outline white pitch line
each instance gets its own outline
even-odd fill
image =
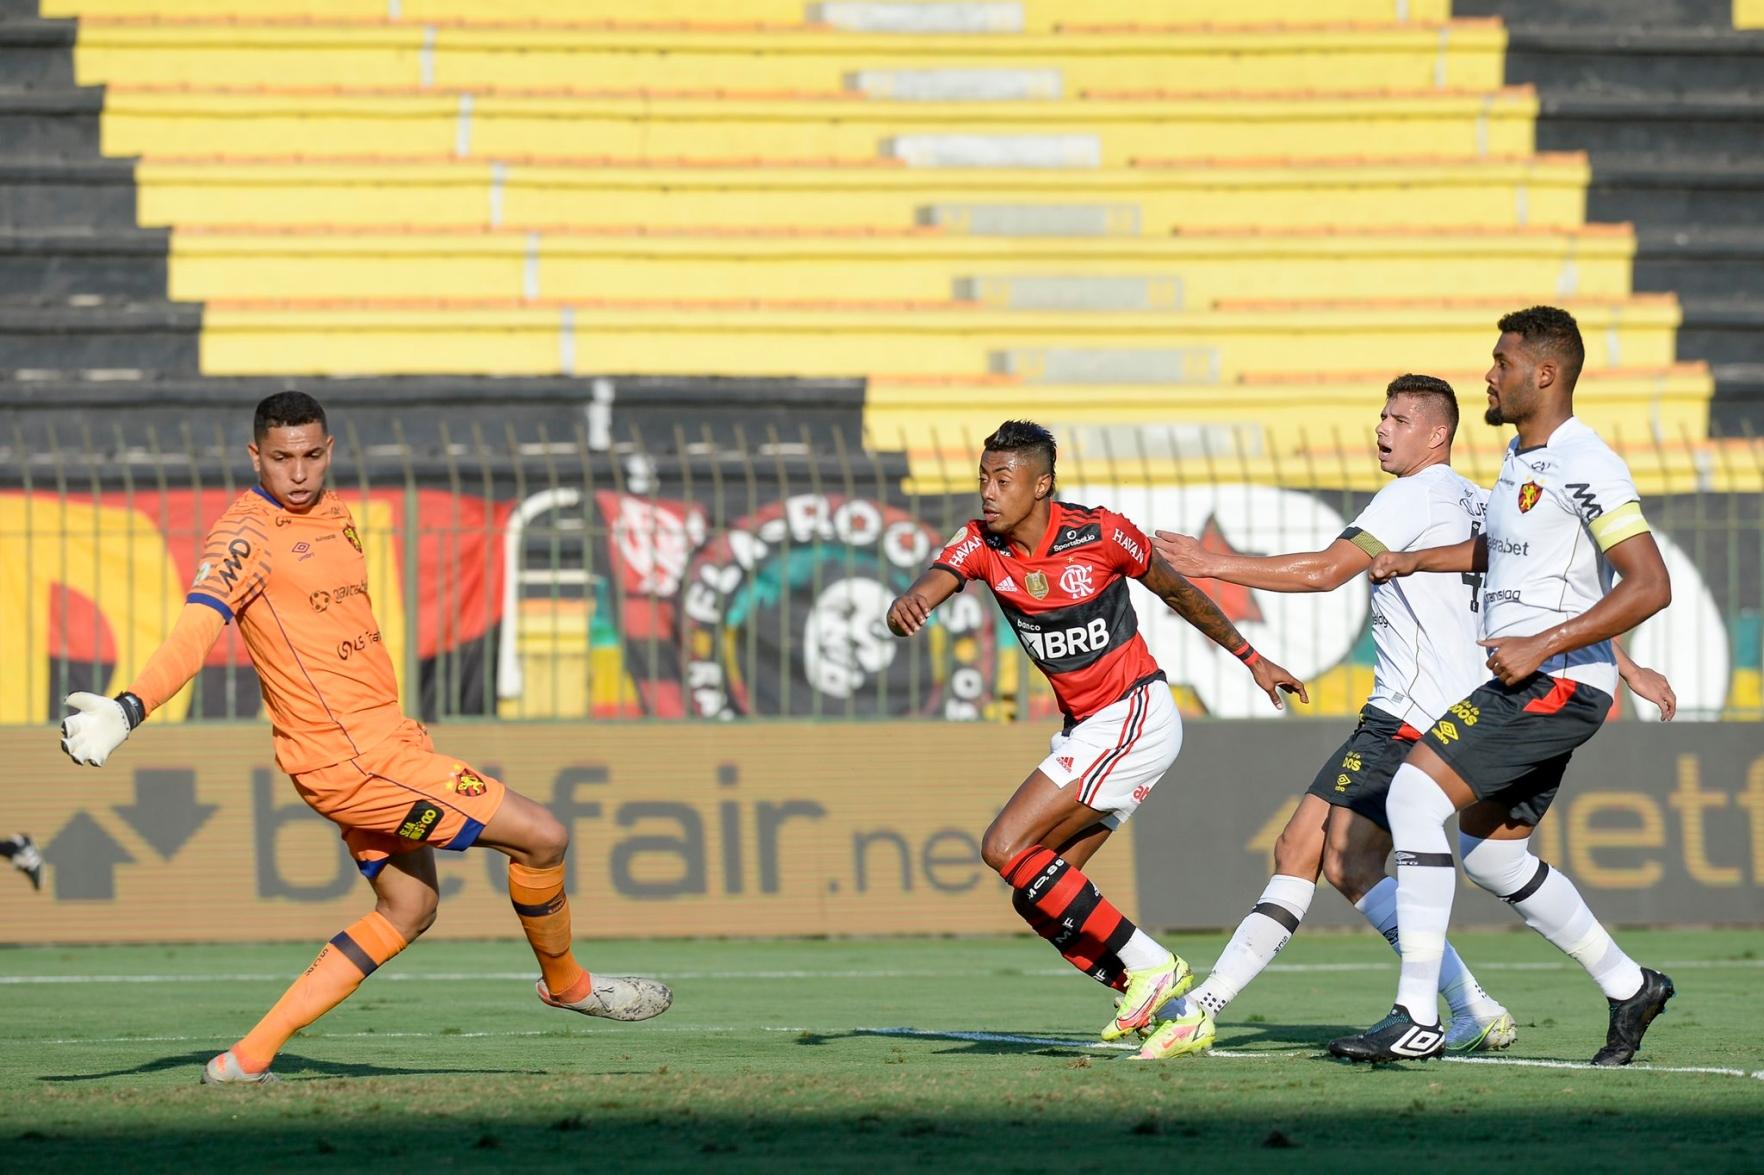
[[[899,1027],[895,1028],[859,1028],[854,1031],[869,1035],[958,1040],[987,1043],[1009,1043],[1089,1049],[1132,1049],[1132,1045],[975,1031],[940,1031]],[[1586,1063],[1502,1057],[1465,1057],[1443,1056],[1437,1059],[1455,1063],[1578,1070],[1604,1070]],[[1631,1071],[1662,1073],[1707,1074],[1764,1080],[1764,1070],[1751,1071],[1736,1068],[1655,1066],[1643,1064],[1624,1067]],[[1250,1052],[1209,1049],[1208,1056],[1232,1059],[1253,1059],[1315,1055],[1304,1052]]]
[[[663,969],[652,973],[670,981],[724,981],[922,979],[972,978],[971,971],[880,969],[715,971],[674,971]],[[296,971],[265,973],[0,975],[0,986],[17,985],[113,983],[136,984],[202,982],[287,982]],[[374,983],[397,982],[532,981],[538,977],[538,972],[510,971],[475,972],[394,972],[375,976]],[[1389,973],[1395,968],[1395,959],[1387,962],[1269,964],[1264,971],[1298,974],[1361,973]],[[1682,970],[1764,967],[1764,959],[1679,960],[1658,964],[1659,969]],[[1496,962],[1479,962],[1479,971],[1572,971],[1579,965],[1563,962]],[[1007,969],[996,973],[1003,977],[1033,978],[1076,977],[1077,971],[1064,967]],[[1213,962],[1195,963],[1197,971],[1211,970]]]

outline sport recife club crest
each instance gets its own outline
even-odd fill
[[[1518,495],[1518,506],[1521,513],[1528,512],[1541,499],[1542,489],[1540,485],[1534,481],[1528,481],[1519,488]]]

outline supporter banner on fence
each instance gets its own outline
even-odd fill
[[[572,831],[569,887],[580,937],[1005,932],[1020,928],[1002,883],[980,862],[979,838],[996,810],[1045,753],[1048,731],[1028,726],[925,724],[695,724],[635,725],[458,723],[433,730],[438,747],[551,807]],[[0,941],[124,941],[322,938],[368,909],[373,899],[330,824],[309,811],[271,761],[267,726],[145,727],[100,771],[70,765],[50,728],[0,730],[0,751],[11,766],[0,822],[35,834],[49,862],[43,893],[32,895],[20,877],[0,910]],[[435,936],[474,937],[515,935],[501,853],[439,853],[443,901]],[[1094,878],[1131,909],[1135,874],[1131,838],[1122,837],[1098,858]]]
[[[992,932],[1021,930],[1002,885],[978,859],[981,831],[1044,750],[1047,730],[1033,725],[865,724],[638,725],[457,723],[435,730],[438,746],[549,805],[573,832],[570,886],[581,937]],[[372,901],[330,824],[308,811],[270,761],[268,731],[256,725],[145,728],[101,771],[71,766],[48,728],[0,731],[11,780],[0,820],[36,835],[50,862],[42,894],[31,894],[20,877],[0,911],[0,941],[307,939],[331,935]],[[1561,796],[1536,836],[1539,854],[1568,873],[1609,923],[1764,923],[1764,749],[1746,726],[1622,727],[1607,728],[1576,757]],[[1131,823],[1093,862],[1092,877],[1120,904],[1151,927],[1231,927],[1253,903],[1268,877],[1272,844],[1302,788],[1347,732],[1342,722],[1191,722],[1181,758]],[[438,853],[444,898],[436,936],[511,936],[500,853]],[[1459,890],[1459,923],[1517,925],[1511,911],[1466,883]],[[1320,925],[1358,925],[1345,901],[1320,892],[1308,921]]]

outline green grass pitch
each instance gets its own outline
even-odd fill
[[[1750,997],[1764,972],[1761,935],[1734,931],[1632,931],[1619,937],[1632,954],[1671,973],[1679,993],[1631,1070],[1577,1068],[1603,1040],[1605,1003],[1579,970],[1529,933],[1465,935],[1455,941],[1489,990],[1516,1013],[1521,1037],[1499,1065],[1432,1061],[1372,1070],[1329,1060],[1318,1043],[1380,1017],[1395,985],[1395,958],[1371,935],[1302,935],[1226,1015],[1215,1055],[1141,1065],[1093,1042],[1111,1009],[1107,992],[1071,972],[1037,939],[818,940],[583,943],[584,960],[599,970],[656,972],[674,984],[677,1004],[664,1018],[633,1026],[591,1021],[540,1006],[531,991],[532,960],[522,943],[418,943],[282,1054],[280,1086],[208,1089],[196,1083],[202,1062],[248,1027],[313,953],[313,946],[14,948],[0,951],[0,1143],[11,1171],[178,1170],[247,1165],[254,1170],[553,1169],[774,1171],[1220,1169],[1305,1172],[1377,1168],[1480,1172],[1508,1162],[1531,1168],[1696,1170],[1700,1174],[1764,1170],[1764,1023]],[[1198,964],[1212,958],[1224,936],[1167,939]]]

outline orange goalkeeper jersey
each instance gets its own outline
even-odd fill
[[[209,606],[239,626],[260,680],[266,709],[273,724],[275,755],[282,770],[291,775],[349,760],[391,735],[402,720],[393,666],[373,614],[362,547],[350,512],[330,491],[305,515],[288,512],[258,485],[240,495],[213,527],[187,601]]]

